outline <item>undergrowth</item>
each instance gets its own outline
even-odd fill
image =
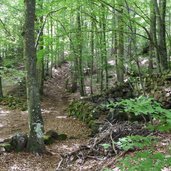
[[[6,106],[13,110],[15,109],[19,109],[23,111],[27,110],[27,107],[26,100],[24,99],[11,96],[5,96],[7,97],[0,98],[0,105]]]
[[[118,169],[120,171],[160,171],[165,168],[170,169],[171,163],[171,155],[163,154],[165,153],[157,152],[154,147],[157,141],[157,138],[153,136],[144,137],[142,136],[137,135],[133,136],[129,136],[123,137],[118,140],[118,142],[111,142],[117,147],[123,150],[124,151],[136,151],[133,153],[131,153],[125,157],[118,160],[117,164],[115,165]],[[156,101],[152,98],[144,97],[145,96],[140,96],[140,97],[133,99],[129,99],[123,100],[119,102],[113,103],[115,102],[110,102],[107,106],[108,110],[113,109],[118,107],[122,109],[125,113],[126,112],[135,116],[139,116],[144,115],[149,117],[151,122],[147,123],[148,128],[155,130],[162,131],[167,131],[167,132],[171,130],[171,110],[169,110],[162,108],[161,104]],[[104,148],[108,148],[111,147],[107,144],[104,144]],[[108,169],[108,168],[104,170],[107,171],[112,171],[112,169]]]
[[[110,110],[115,109],[115,108],[120,107],[125,112],[129,114],[129,115],[138,116],[148,116],[150,119],[151,123],[149,126],[150,129],[156,129],[160,131],[170,131],[171,129],[171,110],[165,109],[162,107],[160,103],[156,101],[152,98],[142,96],[139,97],[134,99],[125,99],[119,102],[111,102],[105,106]]]
[[[171,155],[166,155],[160,152],[159,152],[148,150],[144,151],[139,151],[134,153],[133,155],[134,156],[130,155],[122,159],[120,159],[117,165],[118,168],[122,171],[160,171],[164,168],[166,167],[168,168],[170,166],[171,162]]]

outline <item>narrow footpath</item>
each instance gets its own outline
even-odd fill
[[[67,108],[70,102],[74,98],[79,98],[79,94],[70,94],[65,91],[65,82],[69,74],[69,70],[68,63],[57,69],[54,69],[53,74],[53,78],[49,79],[45,84],[44,93],[42,100],[42,113],[44,120],[45,127],[45,131],[51,130],[55,130],[59,133],[67,134],[68,138],[64,141],[57,141],[53,144],[47,146],[48,151],[50,151],[52,155],[46,155],[40,156],[27,153],[24,152],[20,153],[4,153],[0,154],[0,171],[55,171],[58,163],[61,159],[60,154],[71,151],[74,149],[78,148],[79,145],[87,142],[90,131],[83,123],[76,119],[67,116]],[[28,132],[28,113],[17,110],[10,110],[4,106],[0,106],[0,142],[4,139],[8,138],[15,134],[19,132]]]

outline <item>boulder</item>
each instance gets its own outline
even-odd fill
[[[44,143],[47,145],[51,144],[55,142],[55,140],[57,140],[59,136],[57,132],[53,130],[50,130],[46,132],[43,138],[44,138]]]
[[[15,135],[11,138],[10,143],[11,146],[13,150],[19,152],[20,151],[24,151],[25,150],[27,146],[28,138],[27,134],[19,133]]]
[[[50,131],[47,131],[45,135],[48,136],[49,136],[54,139],[57,140],[59,135],[58,134],[57,132],[53,130],[48,130]]]

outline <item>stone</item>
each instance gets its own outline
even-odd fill
[[[50,137],[54,139],[55,140],[59,139],[58,138],[58,133],[57,132],[53,130],[48,130],[50,131],[47,131],[45,135]]]
[[[18,152],[23,151],[25,150],[27,146],[28,138],[27,134],[19,133],[15,135],[11,138],[10,143],[11,146],[13,150]]]

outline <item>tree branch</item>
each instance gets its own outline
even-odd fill
[[[44,21],[41,28],[40,29],[36,39],[35,46],[36,50],[39,44],[39,41],[44,28],[48,18],[51,14],[55,13],[63,9],[66,9],[66,7],[63,7],[57,10],[51,11],[48,13],[47,14],[45,17]]]
[[[1,23],[6,33],[10,38],[12,41],[15,41],[15,39],[11,34],[9,30],[7,28],[5,24],[2,20],[3,19],[0,19],[0,23]]]

